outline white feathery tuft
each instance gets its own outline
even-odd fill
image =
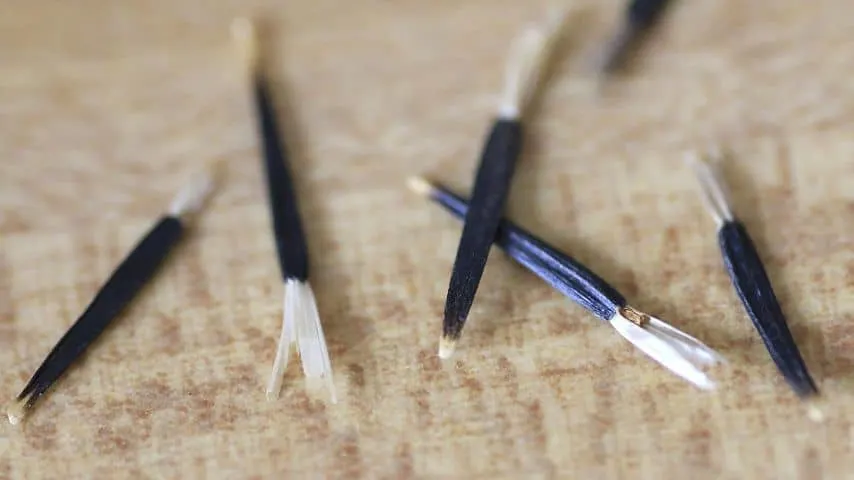
[[[689,153],[685,159],[686,163],[690,165],[694,170],[700,183],[701,195],[704,205],[716,221],[718,227],[729,221],[732,221],[734,217],[725,185],[721,178],[720,174],[714,166],[702,158],[696,153]],[[719,157],[719,152],[713,156]]]
[[[294,317],[295,313],[295,293],[290,284],[292,280],[285,284],[285,289],[283,297],[283,316],[282,327],[278,343],[276,355],[266,391],[267,398],[271,400],[278,398],[282,383],[284,371],[289,361],[291,344],[295,339]]]
[[[698,340],[654,317],[650,317],[644,326],[640,326],[626,318],[621,310],[608,322],[616,329],[618,333],[640,350],[666,368],[683,379],[704,390],[711,390],[716,387],[715,383],[700,369],[726,362],[723,358],[713,350]]]
[[[304,375],[309,379],[323,378],[330,392],[332,403],[338,403],[332,375],[332,370],[327,346],[316,305],[314,294],[309,284],[295,279],[288,279],[285,284],[283,312],[283,323],[276,356],[267,388],[267,399],[273,399],[279,396],[283,379],[283,375],[288,363],[291,345],[295,343],[300,356]]]
[[[216,170],[212,168],[197,177],[178,192],[178,193],[173,199],[168,209],[168,214],[173,217],[180,218],[196,212],[203,206],[205,201],[212,191],[216,182]]]
[[[499,117],[506,119],[518,119],[530,103],[541,81],[554,46],[562,31],[569,13],[568,9],[552,15],[548,22],[543,25],[532,26],[525,30],[515,42],[511,50],[505,69],[505,85],[499,109]]]

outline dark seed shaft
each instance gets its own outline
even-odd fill
[[[259,127],[263,148],[264,163],[269,201],[276,245],[281,272],[284,280],[293,279],[304,282],[308,279],[308,249],[298,208],[298,204],[293,180],[287,164],[288,158],[285,144],[277,124],[274,106],[266,79],[260,75],[256,75],[254,86],[254,94]]]
[[[127,306],[152,277],[182,236],[183,228],[180,220],[174,217],[166,216],[159,221],[138,244],[118,267],[96,295],[84,312],[59,341],[46,358],[18,397],[19,401],[28,397],[26,407],[31,408],[35,403],[67,370],[103,332]]]
[[[522,143],[522,126],[517,120],[502,120],[496,121],[485,145],[475,179],[471,205],[465,217],[465,221],[454,263],[446,299],[443,326],[443,336],[452,339],[459,338],[473,303],[487,261],[489,250],[497,231],[509,191],[516,163],[521,151]]]
[[[655,26],[660,20],[671,1],[667,0],[630,0],[625,11],[625,18],[620,31],[616,34],[609,47],[607,56],[602,70],[607,73],[612,73],[620,69],[635,48],[642,42],[644,38]]]
[[[801,397],[806,397],[817,393],[817,388],[810,375],[788,327],[783,313],[766,272],[753,243],[743,225],[737,221],[731,221],[724,224],[719,231],[719,242],[728,274],[755,327],[758,331],[772,359],[793,390]]]
[[[626,18],[628,23],[640,29],[646,29],[655,25],[659,20],[672,0],[631,0],[626,11]]]
[[[626,305],[624,297],[604,280],[577,261],[549,246],[544,241],[507,220],[501,220],[494,241],[512,258],[568,297],[601,319],[609,320],[616,314],[618,309]],[[458,218],[464,218],[469,208],[464,199],[440,185],[434,185],[429,197]]]

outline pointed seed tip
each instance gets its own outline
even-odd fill
[[[456,346],[456,341],[448,337],[441,337],[439,344],[438,355],[440,359],[447,359],[451,357],[454,353]]]
[[[814,422],[819,423],[823,423],[825,419],[825,415],[823,410],[818,406],[815,399],[810,399],[806,401],[807,414],[808,418]]]
[[[418,176],[414,176],[407,179],[407,184],[410,190],[417,194],[421,196],[428,196],[433,187],[425,178]]]
[[[17,399],[8,407],[6,412],[8,420],[11,425],[19,425],[26,415],[27,411],[27,396],[22,399]]]

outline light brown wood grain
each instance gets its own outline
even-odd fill
[[[0,334],[0,399],[12,398],[105,278],[183,182],[206,161],[227,159],[227,180],[200,219],[196,230],[128,313],[40,405],[23,428],[0,427],[0,478],[569,478],[813,479],[849,478],[854,469],[854,302],[853,199],[854,22],[848,1],[680,1],[628,76],[612,84],[603,98],[593,95],[591,66],[621,7],[617,0],[579,3],[580,16],[528,129],[529,140],[508,208],[513,218],[577,257],[615,284],[638,306],[703,339],[731,360],[716,394],[700,393],[652,363],[602,324],[495,251],[455,359],[442,364],[435,356],[442,305],[459,230],[455,220],[406,191],[404,178],[421,172],[466,192],[498,95],[505,56],[513,36],[528,22],[543,18],[552,4],[544,0],[238,2],[81,0],[76,2],[5,2],[0,17]],[[275,31],[277,93],[286,121],[312,254],[313,282],[327,333],[341,403],[333,407],[304,387],[298,366],[289,368],[281,400],[267,403],[263,391],[278,335],[281,293],[248,98],[227,28],[234,15],[261,12]],[[824,394],[827,423],[814,425],[776,372],[728,282],[717,249],[713,222],[702,209],[691,172],[682,165],[682,153],[719,140],[736,153],[726,172],[739,214],[757,241],[798,342]]]

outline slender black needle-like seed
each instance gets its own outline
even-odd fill
[[[493,241],[515,259],[539,275],[546,275],[548,283],[602,320],[608,321],[622,308],[628,306],[625,297],[600,277],[578,262],[548,245],[541,239],[521,229],[510,221],[502,220]],[[464,199],[438,184],[430,184],[421,179],[410,179],[410,189],[427,196],[459,218],[463,218],[470,207]]]
[[[333,403],[337,402],[328,351],[318,312],[314,295],[309,283],[308,248],[299,211],[297,197],[288,163],[287,149],[277,121],[270,85],[261,64],[255,28],[249,19],[237,19],[233,25],[233,34],[241,50],[250,82],[260,139],[262,144],[264,169],[274,236],[281,273],[284,283],[283,320],[281,333],[272,371],[266,390],[267,397],[271,399],[278,398],[292,343],[296,344],[301,359],[304,373],[307,378],[320,378],[325,381]]]
[[[550,246],[540,239],[506,220],[502,220],[494,240],[508,255],[562,293],[601,319],[609,322],[623,337],[663,366],[682,378],[700,388],[710,389],[716,386],[700,368],[722,362],[721,357],[711,349],[692,337],[647,314],[641,312],[628,305],[621,294],[600,277],[580,263]],[[412,178],[410,182],[410,189],[433,200],[458,218],[464,218],[469,207],[465,200],[440,185],[431,184],[422,178]]]
[[[176,196],[168,211],[150,230],[117,268],[95,296],[84,312],[54,347],[7,411],[8,420],[13,424],[19,423],[40,398],[71,366],[120,314],[150,280],[173,248],[180,240],[185,229],[186,218],[199,209],[213,186],[213,176],[208,173],[189,185]]]
[[[620,69],[632,52],[649,32],[653,29],[665,12],[672,0],[629,0],[624,12],[620,30],[615,34],[607,48],[601,67],[602,74],[611,74]]]
[[[547,63],[553,45],[565,21],[566,12],[551,20],[547,25],[529,29],[519,39],[507,65],[505,89],[497,118],[485,144],[475,177],[471,206],[466,217],[457,250],[447,293],[443,322],[443,333],[440,341],[439,356],[443,358],[451,357],[460,336],[472,306],[486,263],[490,247],[504,209],[516,163],[521,151],[523,134],[521,120],[522,112],[529,104]]]
[[[737,293],[776,366],[796,394],[805,399],[818,394],[818,390],[809,373],[790,331],[765,269],[752,240],[743,225],[733,214],[725,187],[717,171],[711,164],[693,155],[687,159],[693,165],[700,181],[703,201],[718,225],[718,239],[725,266]]]

